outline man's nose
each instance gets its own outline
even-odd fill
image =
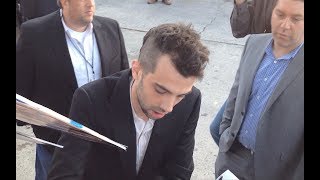
[[[290,29],[292,21],[291,23],[290,18],[285,18],[281,24],[281,27],[286,29]]]
[[[94,6],[95,4],[95,0],[87,0],[87,5],[90,6]]]
[[[165,113],[168,113],[172,111],[174,106],[175,106],[176,102],[176,98],[174,97],[166,97],[168,98],[164,98],[160,106],[161,109],[165,111]]]

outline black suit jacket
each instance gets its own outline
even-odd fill
[[[78,86],[66,41],[65,34],[60,15],[59,10],[48,15],[30,20],[22,24],[21,29],[21,34],[16,47],[16,93],[47,107],[63,115],[67,116],[69,112],[73,93]],[[129,67],[124,41],[118,23],[114,20],[108,18],[95,16],[93,22],[93,29],[97,42],[101,60],[102,74],[103,77],[114,73]],[[35,126],[33,126],[33,131],[37,137],[53,142],[57,142],[60,132],[51,129]],[[54,147],[47,148],[52,152]]]
[[[55,148],[51,169],[49,171],[48,180],[54,180],[61,179],[66,180],[87,179],[102,180],[106,179],[111,180],[131,180],[176,179],[190,179],[192,173],[194,168],[193,160],[194,140],[195,131],[198,120],[201,101],[201,93],[197,88],[193,87],[192,92],[186,96],[183,100],[174,107],[173,111],[161,119],[155,121],[153,129],[147,149],[139,172],[136,176],[136,133],[132,113],[129,90],[131,75],[131,70],[128,69],[105,78],[86,84],[75,91],[70,112],[70,118],[83,124],[103,135],[120,143],[128,146],[127,152],[114,146],[87,141],[64,133],[57,142],[65,147],[62,149]]]
[[[27,20],[42,16],[46,15],[60,8],[58,6],[56,0],[16,0],[20,5],[21,13],[24,19],[24,21]]]

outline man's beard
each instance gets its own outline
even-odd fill
[[[137,101],[143,113],[149,118],[150,118],[150,116],[147,111],[146,105],[143,102],[141,92],[143,92],[143,76],[142,78],[138,85],[137,86]]]
[[[158,111],[159,112],[164,112],[164,110],[154,107],[156,108],[149,107],[144,103],[142,95],[143,89],[143,77],[137,86],[137,92],[136,90],[137,96],[137,101],[140,107],[140,108],[145,115],[149,118],[152,119],[156,119],[152,117],[148,112],[148,110],[153,110],[153,109]]]

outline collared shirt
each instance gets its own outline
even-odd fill
[[[250,96],[249,97],[249,101],[247,106],[247,110],[244,117],[242,126],[241,126],[238,139],[240,143],[244,145],[247,148],[254,151],[255,149],[255,145],[257,126],[261,115],[269,98],[272,94],[281,76],[287,67],[290,62],[297,53],[303,44],[303,43],[289,53],[279,58],[274,57],[272,45],[274,44],[272,39],[265,51],[265,54],[256,73],[253,83]]]
[[[93,31],[93,25],[94,24],[90,23],[87,28],[84,32],[78,32],[73,30],[67,26],[63,18],[61,8],[60,13],[63,26],[65,31],[65,35],[67,42],[67,44],[72,63],[77,82],[78,86],[79,87],[87,83],[102,77],[100,58],[96,40]]]
[[[136,172],[137,174],[139,170],[143,161],[144,157],[151,135],[155,120],[149,118],[147,121],[145,121],[141,118],[138,117],[133,108],[131,103],[133,117],[136,131]],[[130,87],[130,100],[131,98],[131,89]],[[131,81],[130,86],[131,87],[132,85],[133,81]]]

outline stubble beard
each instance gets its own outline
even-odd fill
[[[142,94],[143,90],[143,77],[137,86],[137,91],[136,89],[137,97],[137,101],[139,105],[141,110],[144,114],[146,117],[150,118],[150,114],[149,116],[146,106],[143,102]]]

